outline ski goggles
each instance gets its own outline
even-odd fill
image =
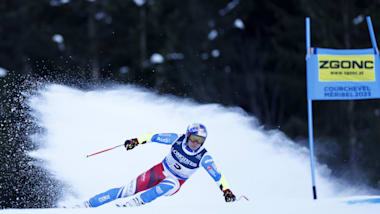
[[[195,142],[195,141],[202,144],[203,142],[204,144],[205,138],[205,137],[200,136],[196,135],[192,134],[194,135],[190,135],[189,138],[190,141]]]

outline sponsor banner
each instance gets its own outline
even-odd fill
[[[379,62],[379,56],[375,54],[373,49],[350,49],[342,50],[332,49],[314,48],[312,54],[307,59],[307,81],[308,99],[315,100],[344,100],[367,99],[376,99],[380,98],[380,83],[378,82],[380,73],[378,64]]]
[[[348,82],[352,81],[356,82],[365,81],[375,81],[375,76],[374,55],[318,55],[318,67],[319,81],[324,82],[332,82],[336,81],[340,82]]]

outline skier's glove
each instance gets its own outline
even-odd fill
[[[138,138],[132,138],[134,139],[126,140],[124,144],[124,145],[127,150],[130,150],[136,147],[139,143],[137,139]]]
[[[226,203],[227,202],[232,202],[236,200],[236,196],[232,193],[230,189],[227,189],[223,191]]]

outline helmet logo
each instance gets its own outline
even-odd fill
[[[207,137],[207,133],[206,129],[203,125],[199,124],[194,124],[190,126],[189,126],[188,130],[188,134],[193,134],[198,135],[203,137]]]

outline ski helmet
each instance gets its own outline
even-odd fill
[[[197,123],[192,123],[194,124],[190,124],[187,128],[185,141],[183,145],[185,153],[189,154],[190,155],[194,155],[201,151],[204,146],[204,141],[206,140],[207,136],[207,132],[206,128],[203,124]],[[204,138],[202,145],[194,151],[190,149],[190,148],[188,145],[188,141],[191,135],[196,135],[201,137]]]
[[[203,124],[197,123],[192,123],[194,124],[190,124],[187,128],[186,135],[188,137],[191,135],[197,135],[202,137],[207,138],[207,132],[206,128]]]

